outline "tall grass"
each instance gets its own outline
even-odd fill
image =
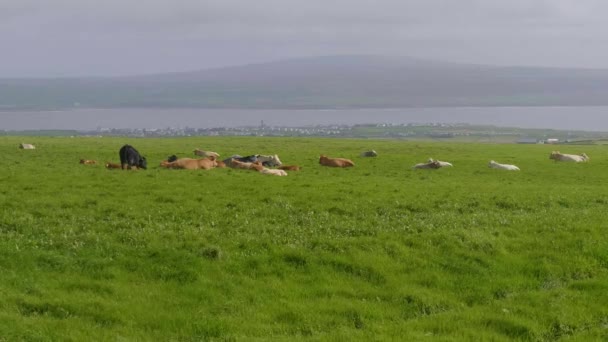
[[[603,146],[577,146],[561,152],[587,152],[592,162],[585,164],[556,163],[547,159],[552,146],[530,145],[422,143],[392,140],[234,137],[150,139],[1,137],[0,148],[4,161],[0,174],[0,340],[303,340],[534,340],[604,340],[608,338],[608,251],[606,211],[608,207],[608,153]],[[167,170],[156,166],[169,155],[190,156],[195,147],[216,151],[224,156],[277,153],[285,164],[298,164],[304,168],[285,177],[273,177],[243,170],[219,169],[205,171]],[[150,161],[147,171],[125,171],[78,164],[79,158],[118,162],[118,149],[129,142]],[[321,154],[354,159],[356,166],[350,169],[325,168],[317,164]],[[452,162],[456,167],[437,170],[414,170],[410,167],[431,157]],[[519,165],[521,173],[488,169],[489,159]],[[376,149],[378,158],[359,158],[360,151]],[[35,143],[37,150],[18,150],[19,142]]]

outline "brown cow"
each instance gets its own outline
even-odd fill
[[[208,170],[216,167],[217,165],[215,158],[211,157],[207,158],[200,159],[184,158],[180,158],[175,161],[171,162],[165,161],[161,162],[161,166],[168,168],[177,169],[191,169],[189,170],[201,169]]]
[[[324,155],[321,155],[319,161],[320,164],[324,166],[335,167],[352,167],[355,165],[354,162],[348,159],[342,158],[331,158]]]
[[[286,165],[282,166],[279,166],[278,169],[289,171],[298,171],[302,168],[300,166],[296,165]]]
[[[242,162],[233,158],[230,161],[231,168],[246,169],[257,171],[261,171],[264,167],[261,162],[258,161],[254,162]]]
[[[122,168],[121,164],[118,163],[106,162],[105,167],[108,169],[120,169]]]
[[[80,159],[80,164],[89,165],[94,165],[98,163],[94,160],[90,160]]]

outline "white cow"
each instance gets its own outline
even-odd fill
[[[35,146],[31,144],[20,143],[19,148],[24,149],[35,149]]]
[[[509,164],[502,164],[498,163],[493,160],[491,160],[488,165],[488,167],[496,169],[509,170],[513,171],[517,171],[521,170],[517,166]]]
[[[279,169],[271,169],[265,168],[261,170],[260,169],[260,173],[265,174],[279,176],[287,176],[287,172],[283,170]]]
[[[437,161],[430,159],[428,162],[424,163],[420,163],[413,166],[413,169],[437,169],[441,168],[441,165]]]
[[[437,162],[440,166],[441,167],[453,167],[453,165],[451,163],[443,161],[435,160],[432,158],[431,157],[428,161],[428,163]]]
[[[213,157],[218,158],[220,155],[218,153],[210,151],[204,151],[197,148],[193,151],[195,155],[205,157]]]
[[[589,161],[589,157],[584,153],[580,154],[581,155],[567,154],[563,154],[558,151],[553,151],[550,155],[549,159],[552,159],[556,161],[573,162],[585,162]]]

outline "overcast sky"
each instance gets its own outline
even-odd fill
[[[192,70],[276,60],[294,57],[345,54],[372,54],[429,58],[450,61],[503,65],[515,65],[608,68],[608,0],[288,0],[37,0],[0,0],[0,77],[42,77],[100,75],[120,75]]]

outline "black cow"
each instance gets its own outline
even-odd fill
[[[231,167],[231,159],[233,159],[241,162],[245,162],[252,163],[257,161],[258,159],[258,155],[251,155],[243,157],[244,156],[238,155],[234,155],[222,161],[226,164],[226,165]]]
[[[145,157],[141,156],[137,150],[128,144],[121,147],[119,151],[120,161],[121,159],[121,165],[122,169],[130,169],[134,166],[140,168],[147,169],[147,162]]]

